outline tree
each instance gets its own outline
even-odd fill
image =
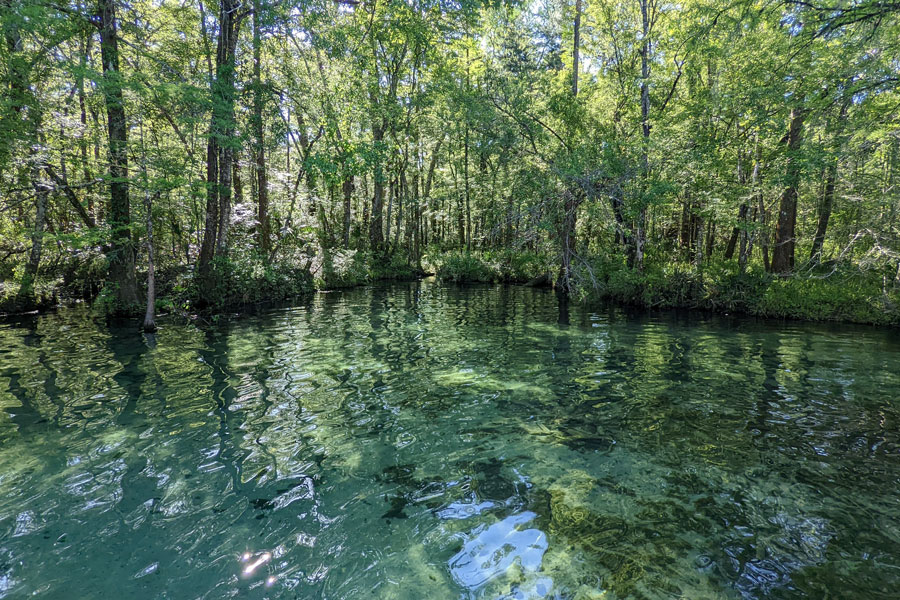
[[[111,238],[107,254],[109,262],[109,280],[119,310],[130,311],[140,303],[135,268],[136,254],[132,236],[129,197],[129,187],[127,126],[120,68],[115,0],[98,0],[98,6],[103,74],[102,87],[107,116],[110,198],[108,210]]]

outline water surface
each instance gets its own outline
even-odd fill
[[[166,324],[154,338],[105,324],[80,307],[0,324],[0,598],[305,598],[342,599],[709,598],[897,598],[900,581],[900,341],[896,331],[671,314],[651,315],[563,306],[551,292],[515,287],[448,287],[422,282],[315,295],[310,304],[202,325]]]

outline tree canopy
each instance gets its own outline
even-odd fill
[[[665,279],[670,301],[679,276],[702,285],[708,298],[714,281],[837,282],[887,311],[895,310],[900,276],[900,119],[900,4],[878,0],[603,1],[263,0],[135,0],[0,0],[2,100],[0,106],[0,275],[6,300],[19,308],[35,307],[55,295],[100,297],[112,310],[129,310],[147,298],[146,280],[160,280],[148,303],[200,306],[283,297],[315,284],[327,286],[435,269],[449,279],[489,278],[478,270],[489,267],[508,279],[553,281],[563,293],[601,294],[628,280],[646,291],[654,276]]]

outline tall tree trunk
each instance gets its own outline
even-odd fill
[[[422,215],[420,189],[420,171],[418,167],[418,161],[417,159],[412,182],[414,211],[413,253],[414,263],[417,269],[421,271],[421,251],[422,229]],[[417,147],[419,145],[417,140]]]
[[[380,155],[382,142],[384,137],[385,129],[384,123],[373,126],[373,140],[376,147],[377,156],[373,176],[373,185],[374,191],[371,209],[369,239],[370,237],[370,248],[375,252],[381,250],[383,243],[382,214],[383,210],[384,182],[384,175]]]
[[[219,130],[221,137],[219,143],[219,222],[216,243],[216,255],[223,256],[227,254],[230,223],[232,211],[233,177],[233,163],[238,141],[235,135],[236,124],[235,119],[235,76],[236,64],[235,60],[238,31],[238,24],[235,18],[239,7],[239,0],[221,0],[220,23],[220,34],[222,41],[217,59],[217,92],[214,96],[214,110],[219,112]]]
[[[18,27],[14,20],[4,27],[4,36],[8,53],[8,88],[4,99],[13,111],[16,121],[0,142],[3,157],[13,150],[11,144],[15,139],[17,127],[22,126],[21,137],[27,141],[30,167],[26,177],[30,177],[31,185],[35,192],[35,215],[31,233],[31,247],[17,294],[17,302],[21,309],[31,309],[34,302],[34,285],[41,259],[46,215],[48,190],[41,180],[41,168],[45,162],[39,143],[42,125],[42,110],[31,93],[30,88],[31,70],[27,58],[23,55],[24,44]],[[11,0],[6,0],[0,4],[6,10],[11,10]]]
[[[740,237],[740,247],[738,260],[740,273],[744,273],[752,251],[754,238],[749,231],[750,223],[755,221],[755,215],[762,206],[762,202],[760,186],[760,153],[757,134],[755,137],[755,152],[754,165],[751,177],[751,183],[753,191],[753,195],[757,197],[757,208],[754,208],[754,216],[748,219],[746,213]]]
[[[749,209],[747,201],[742,198],[738,213],[738,223],[733,229],[723,257],[727,260],[731,260],[733,256],[738,241],[742,236],[742,232],[746,230],[746,220]],[[737,160],[737,181],[739,185],[743,187],[746,182],[745,171],[743,165],[743,149],[738,149]],[[740,133],[740,129],[738,125],[738,133]]]
[[[557,290],[565,295],[573,292],[573,274],[571,260],[575,252],[578,202],[577,190],[569,189],[564,192],[563,199],[563,211],[560,234],[560,268],[555,285]],[[574,27],[572,80],[572,95],[573,99],[577,98],[578,88],[580,41],[580,31],[582,0],[576,0],[575,8]]]
[[[649,0],[640,0],[642,20],[641,61],[641,107],[642,135],[641,166],[644,182],[642,187],[645,192],[649,182],[649,141],[651,128],[649,121],[650,102],[649,89],[650,61],[650,42],[649,38],[650,26]],[[640,271],[643,270],[646,220],[646,201],[642,196],[635,230],[634,241],[634,254],[633,267]]]
[[[386,252],[390,253],[390,244],[393,220],[392,220],[394,199],[396,192],[396,180],[391,177],[388,188],[388,204],[386,210],[385,237]]]
[[[204,234],[199,260],[200,290],[202,300],[207,303],[215,300],[212,296],[215,285],[212,262],[215,257],[226,253],[228,230],[230,224],[232,191],[233,161],[235,146],[234,132],[235,70],[235,57],[237,37],[237,23],[235,19],[238,7],[238,0],[221,0],[219,10],[219,27],[216,56],[216,71],[211,83],[212,114],[207,149],[207,199]]]
[[[139,303],[138,288],[135,271],[136,254],[131,231],[129,195],[127,147],[127,125],[119,64],[117,29],[115,11],[115,0],[99,0],[98,6],[101,19],[101,55],[104,79],[103,87],[108,123],[110,190],[110,199],[107,219],[110,225],[111,235],[109,250],[107,254],[109,262],[108,282],[113,286],[118,310],[127,311],[133,310]]]
[[[30,308],[34,300],[34,285],[41,259],[43,240],[46,218],[47,200],[48,194],[47,187],[40,180],[39,169],[32,169],[33,185],[36,191],[35,196],[35,217],[32,229],[31,240],[31,247],[21,281],[19,291],[17,295],[21,308]]]
[[[818,217],[817,227],[813,241],[810,256],[811,261],[819,262],[821,253],[826,235],[828,225],[833,207],[834,193],[836,184],[837,164],[835,160],[832,160],[826,170],[824,186]]]
[[[398,203],[396,217],[396,227],[394,237],[394,248],[398,248],[403,220],[404,198],[406,194],[407,182],[404,168],[399,176],[398,181],[396,194]]]
[[[580,44],[580,30],[582,6],[582,0],[576,0],[575,5],[574,30],[573,51],[572,89],[572,93],[573,97],[577,97],[578,92],[579,74]]]
[[[794,268],[796,216],[797,212],[798,192],[801,170],[801,162],[797,154],[802,138],[802,130],[805,114],[802,109],[796,108],[791,111],[789,130],[785,140],[788,154],[786,172],[786,179],[787,183],[781,197],[775,235],[775,245],[772,257],[771,270],[776,273],[783,274],[790,273]]]
[[[79,66],[80,70],[76,80],[76,84],[78,91],[78,95],[80,114],[79,146],[82,164],[82,172],[83,182],[87,183],[93,179],[90,169],[88,149],[88,140],[87,136],[88,132],[87,119],[86,98],[83,73],[87,67],[87,55],[90,51],[90,47],[92,36],[87,34],[84,40],[80,41],[81,53]],[[88,193],[87,198],[87,212],[93,221],[94,215],[93,194]]]
[[[705,254],[707,258],[711,258],[713,254],[715,247],[715,239],[716,225],[714,219],[709,219],[707,222],[706,249]]]
[[[470,189],[469,174],[469,128],[467,123],[465,128],[464,139],[464,186],[465,208],[465,244],[467,253],[471,251],[472,226],[471,219]]]
[[[206,176],[206,203],[204,223],[204,232],[198,262],[198,273],[201,287],[208,286],[211,282],[212,275],[211,271],[212,263],[215,253],[215,242],[217,235],[219,217],[218,188],[218,144],[213,134],[215,127],[214,116],[210,125],[210,135],[207,141]]]
[[[699,214],[695,214],[694,245],[695,252],[694,257],[694,265],[699,267],[702,264],[704,256],[704,231],[703,220]],[[702,209],[702,203],[698,203],[698,211]]]
[[[426,214],[429,210],[429,204],[431,204],[431,190],[438,158],[439,158],[441,146],[445,138],[443,132],[433,150],[425,180],[422,196],[422,201],[425,207]],[[437,235],[438,229],[438,224],[435,211],[432,211],[430,221],[431,237],[433,238]]]
[[[255,162],[256,170],[257,205],[257,243],[264,254],[268,254],[270,247],[270,221],[268,205],[268,191],[267,168],[265,154],[265,148],[263,111],[264,101],[261,76],[261,49],[260,0],[254,0],[253,21],[253,77],[254,81],[253,98],[253,118]]]
[[[218,144],[215,136],[216,118],[214,112],[210,118],[207,140],[206,157],[206,200],[204,214],[204,228],[198,260],[197,271],[202,295],[206,295],[203,290],[207,289],[211,282],[211,268],[214,255],[218,224]],[[200,28],[204,44],[211,96],[214,88],[215,74],[213,68],[212,57],[206,25],[206,12],[202,0],[199,4],[200,12]]]
[[[687,255],[690,247],[691,237],[692,212],[691,207],[692,200],[689,191],[685,190],[685,194],[682,203],[682,208],[680,232],[680,249]]]
[[[818,220],[810,255],[811,260],[817,262],[821,259],[821,254],[828,226],[833,208],[838,166],[838,155],[844,150],[843,137],[843,128],[850,103],[849,99],[842,104],[839,117],[835,126],[836,130],[833,144],[834,156],[830,158],[826,171],[825,180],[821,204],[818,213]]]
[[[233,157],[232,174],[234,201],[235,204],[242,204],[244,199],[243,192],[243,181],[241,175],[240,151],[235,151]]]

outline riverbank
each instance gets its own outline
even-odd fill
[[[900,285],[895,281],[887,281],[876,273],[843,268],[830,264],[809,268],[790,277],[779,277],[754,266],[741,273],[735,264],[715,261],[698,267],[687,263],[648,264],[643,273],[630,269],[620,262],[594,260],[582,263],[576,270],[574,278],[577,283],[576,300],[588,304],[610,302],[650,309],[664,308],[698,310],[719,313],[735,313],[766,318],[840,322],[893,326],[900,325]],[[439,280],[458,283],[493,282],[527,284],[549,279],[553,271],[537,255],[512,263],[490,257],[456,254],[449,256],[436,270]]]
[[[837,322],[893,326],[900,325],[900,286],[859,270],[848,270],[826,265],[787,277],[778,277],[752,266],[744,274],[729,263],[713,262],[698,268],[690,264],[649,265],[640,273],[613,261],[593,260],[584,262],[574,274],[577,285],[574,301],[586,304],[614,303],[648,309],[680,309],[739,314],[765,318]],[[432,274],[445,283],[496,283],[547,287],[553,283],[553,262],[545,254],[521,252],[450,253],[424,257],[421,266],[414,266],[401,256],[385,262],[367,252],[345,251],[324,254],[299,266],[253,260],[234,261],[223,266],[215,303],[201,303],[192,270],[163,271],[158,279],[157,312],[210,315],[287,302],[320,291],[351,288],[381,281],[410,281]],[[17,285],[5,283],[0,288],[0,315],[39,311],[88,299],[103,311],[108,300],[102,292],[93,299],[71,293],[84,288],[60,282],[37,284],[33,304],[23,306],[16,294]]]

